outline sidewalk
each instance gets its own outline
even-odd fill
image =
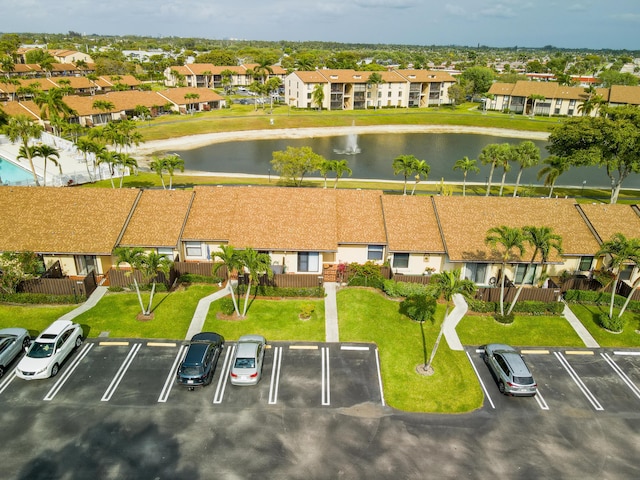
[[[92,308],[100,301],[107,291],[107,287],[102,286],[98,286],[90,296],[83,304],[59,318],[59,320],[72,320]]]
[[[230,294],[231,292],[231,283],[228,281],[226,287],[203,298],[199,301],[193,316],[188,330],[185,339],[189,340],[196,334],[202,331],[208,312],[211,303],[216,300]]]
[[[339,332],[338,323],[337,304],[336,293],[338,284],[335,282],[324,282],[325,295],[325,328],[326,342],[339,342]]]
[[[576,316],[570,309],[567,304],[563,300],[564,306],[563,315],[567,320],[571,326],[576,332],[583,342],[587,348],[599,348],[600,346],[597,342]]]
[[[459,294],[453,295],[454,308],[449,312],[448,316],[444,319],[442,327],[444,335],[451,350],[463,351],[464,349],[460,341],[456,331],[456,326],[468,311],[468,306],[463,296]]]

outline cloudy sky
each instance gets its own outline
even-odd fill
[[[539,47],[547,45],[568,48],[603,48],[640,50],[640,0],[245,0],[237,1],[201,0],[0,0],[0,32],[45,32],[64,33],[72,31],[88,34],[118,35],[131,34],[157,36],[202,37],[216,39],[228,38],[258,40],[324,41],[429,45],[484,45],[498,47]]]

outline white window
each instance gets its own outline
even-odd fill
[[[373,260],[371,261],[382,260],[383,258],[384,246],[382,245],[369,245],[368,247],[368,251],[367,260]]]
[[[319,272],[319,252],[298,252],[298,272]]]
[[[186,242],[185,246],[186,254],[187,257],[202,257],[202,244],[199,242]]]
[[[395,268],[404,269],[408,268],[409,264],[409,253],[394,253],[393,258],[393,263],[392,267]]]
[[[158,248],[157,251],[158,255],[164,256],[165,257],[170,260],[173,260],[174,256],[173,248],[168,247],[170,248]]]

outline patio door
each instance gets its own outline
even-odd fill
[[[76,259],[76,266],[77,274],[81,276],[86,276],[93,270],[97,274],[97,260],[96,256],[88,255],[79,255],[75,257]]]

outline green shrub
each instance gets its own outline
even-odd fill
[[[115,285],[113,285],[108,287],[108,291],[111,292],[122,292],[124,291],[124,287]]]
[[[350,278],[348,282],[348,286],[360,286],[376,288],[382,290],[384,286],[384,281],[383,277],[370,277],[356,276],[351,278]]]
[[[168,288],[166,284],[162,283],[156,283],[155,292],[164,292],[168,291]],[[139,289],[142,291],[151,291],[153,284],[148,284],[144,285],[139,285]],[[130,287],[134,289],[136,287]]]
[[[0,293],[0,302],[10,303],[33,304],[75,304],[82,303],[87,299],[83,296],[79,295],[57,295],[34,293]]]
[[[407,298],[400,304],[400,312],[406,315],[413,320],[420,322],[431,321],[436,310],[437,305],[437,301],[433,296],[419,295],[415,295]]]
[[[383,290],[389,297],[408,297],[414,295],[425,295],[427,292],[427,285],[416,283],[404,282],[400,282],[393,280],[383,280]]]
[[[224,281],[221,277],[215,276],[210,276],[191,274],[184,274],[179,277],[179,283],[196,283],[215,284],[220,283]]]
[[[518,301],[511,312],[514,313],[536,315],[549,315],[547,314],[557,315],[561,314],[564,308],[564,304],[560,302],[553,302],[523,301]],[[466,300],[470,310],[477,313],[494,313],[499,311],[499,303],[495,302],[488,302],[473,299],[475,300]],[[510,304],[505,304],[505,312],[509,309]]]
[[[497,314],[494,315],[494,319],[498,322],[502,324],[511,324],[514,322],[515,316],[512,312],[511,314],[507,314],[503,315]]]
[[[348,272],[350,276],[348,283],[349,286],[364,286],[376,288],[382,290],[383,288],[384,279],[381,272],[381,266],[374,263],[374,262],[369,261],[364,264],[357,264],[353,263],[348,265]]]
[[[604,328],[610,331],[615,332],[622,332],[624,328],[624,320],[616,315],[612,318],[608,317],[608,313],[604,313],[604,312],[599,314],[597,318],[597,322]]]
[[[259,296],[274,297],[303,297],[324,298],[325,294],[323,286],[304,288],[288,288],[265,286],[259,286],[257,287],[252,287],[251,293]],[[239,295],[246,294],[246,285],[238,285],[237,291]]]
[[[218,300],[218,304],[222,313],[226,315],[231,315],[235,312],[235,308],[233,302],[233,301],[230,297],[226,296],[227,297],[223,297]]]
[[[569,290],[564,293],[564,300],[570,303],[581,303],[599,305],[609,305],[611,300],[611,292],[605,292],[582,290]],[[640,312],[640,301],[631,300],[627,306],[627,310],[636,312]],[[626,298],[620,295],[616,295],[614,301],[614,306],[621,308],[626,300]]]
[[[470,311],[478,313],[492,313],[498,310],[498,304],[494,302],[490,302],[474,299],[467,299],[466,301],[468,305]]]
[[[302,318],[307,319],[311,318],[311,317],[315,310],[315,305],[311,304],[304,304],[300,307],[300,311],[299,316]]]

